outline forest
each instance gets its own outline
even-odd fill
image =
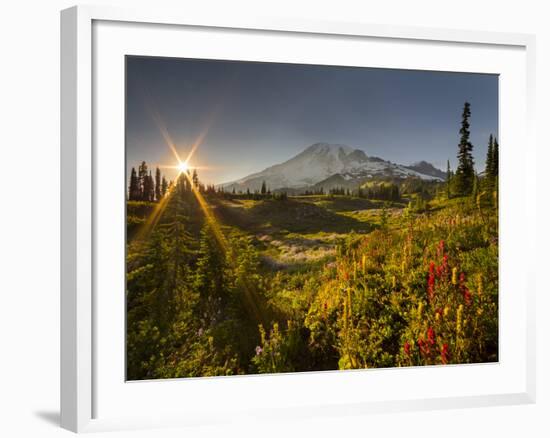
[[[412,177],[371,181],[355,188],[307,189],[297,193],[271,189],[264,184],[260,190],[226,191],[223,187],[203,184],[196,169],[182,172],[174,181],[168,181],[157,167],[154,177],[146,162],[130,172],[127,205],[126,305],[127,309],[127,380],[354,369],[494,362],[498,360],[498,140],[490,135],[483,172],[475,172],[469,129],[470,104],[464,104],[455,170],[448,163],[446,181],[427,181]]]

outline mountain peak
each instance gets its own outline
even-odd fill
[[[336,152],[343,151],[346,155],[354,151],[354,148],[346,145],[340,144],[334,144],[319,142],[310,146],[303,151],[306,152]]]
[[[387,178],[405,178],[410,176],[425,179],[444,179],[433,166],[425,162],[417,167],[400,165],[375,157],[368,157],[362,150],[341,144],[333,144],[320,142],[311,145],[295,156],[282,163],[274,165],[234,182],[223,184],[224,187],[232,187],[241,190],[249,189],[254,190],[259,189],[265,182],[271,190],[286,188],[300,188],[312,186],[333,176],[339,176],[339,180],[344,180],[351,184],[357,185],[363,180],[376,177]]]
[[[414,170],[420,173],[431,176],[436,177],[443,180],[446,178],[446,173],[432,165],[432,164],[424,160],[422,160],[405,167],[409,169]]]

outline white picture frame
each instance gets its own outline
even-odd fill
[[[361,372],[313,373],[278,376],[254,376],[214,379],[198,379],[186,384],[186,395],[198,391],[208,394],[239,391],[244,393],[259,385],[269,390],[299,386],[311,389],[326,381],[329,396],[296,397],[296,404],[285,402],[285,394],[274,395],[272,405],[256,408],[251,405],[235,411],[210,406],[209,412],[198,402],[192,418],[176,408],[168,412],[162,404],[147,406],[146,415],[126,413],[101,415],[106,393],[118,405],[122,397],[134,398],[141,393],[146,400],[168,391],[172,396],[182,392],[182,380],[134,383],[119,381],[120,387],[131,388],[130,394],[108,393],[112,379],[120,379],[120,374],[104,375],[106,354],[98,354],[106,343],[98,319],[98,312],[107,301],[97,299],[98,287],[108,274],[101,274],[102,250],[97,236],[103,222],[97,206],[103,201],[100,183],[106,153],[97,154],[97,139],[105,138],[95,124],[101,124],[101,100],[97,86],[104,71],[95,63],[102,55],[118,57],[127,50],[111,24],[131,24],[134,37],[140,34],[139,26],[148,27],[153,32],[169,32],[185,28],[206,34],[230,29],[237,32],[240,39],[253,40],[267,34],[274,38],[338,37],[341,45],[370,41],[415,46],[459,46],[466,51],[480,49],[511,53],[508,75],[510,87],[516,76],[515,93],[507,102],[520,102],[520,129],[501,134],[502,165],[513,164],[506,157],[507,135],[523,144],[519,188],[502,182],[504,191],[508,188],[513,199],[525,198],[525,202],[535,199],[535,175],[527,171],[527,157],[534,156],[536,147],[533,136],[535,38],[531,35],[376,25],[363,23],[346,23],[251,17],[229,20],[223,17],[189,15],[182,11],[134,10],[80,5],[61,12],[61,363],[61,426],[76,432],[211,423],[228,421],[237,416],[269,417],[274,416],[292,418],[319,415],[361,414],[368,412],[396,412],[408,410],[532,403],[535,399],[535,347],[534,274],[528,264],[520,262],[520,251],[533,247],[536,234],[535,218],[519,208],[509,210],[509,217],[502,226],[513,230],[514,220],[525,220],[529,225],[524,242],[503,242],[508,263],[518,262],[516,272],[507,277],[522,289],[517,302],[504,303],[504,310],[517,308],[519,328],[514,370],[500,377],[515,384],[490,387],[487,392],[475,393],[466,389],[447,394],[444,390],[433,390],[430,396],[419,397],[413,392],[392,392],[389,398],[374,395],[370,398],[353,397],[340,389],[351,388],[360,383]],[[417,378],[433,373],[447,380],[450,375],[435,366],[411,370],[382,370],[378,373],[391,373],[395,381]],[[455,366],[459,387],[461,377],[498,373],[497,367],[487,371],[475,366]],[[425,60],[426,68],[437,68],[437,60]],[[111,52],[107,54],[105,38],[113,38]],[[102,327],[117,323],[101,316]],[[107,22],[106,33],[93,27]],[[122,344],[114,342],[109,349],[124,349]],[[488,66],[478,71],[501,73]],[[120,89],[117,104],[112,108],[119,108],[123,93]],[[462,62],[458,59],[452,69],[461,69]],[[482,59],[473,59],[468,71]],[[371,386],[376,393],[371,377],[383,374],[370,374]],[[114,69],[110,74],[119,76],[120,70]],[[508,117],[501,105],[502,119]],[[124,315],[114,315],[118,322]],[[148,51],[156,51],[153,43]]]

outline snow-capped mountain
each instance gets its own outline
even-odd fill
[[[419,172],[414,166],[404,166],[387,161],[380,158],[367,156],[364,151],[344,145],[321,143],[317,143],[308,147],[302,152],[281,164],[277,164],[233,182],[222,184],[225,189],[247,190],[258,190],[264,181],[271,190],[284,188],[293,189],[310,187],[330,178],[341,182],[346,180],[348,186],[358,185],[367,179],[379,177],[394,178],[416,177],[427,180],[443,180],[443,178],[435,174]],[[429,163],[421,162],[430,166]]]

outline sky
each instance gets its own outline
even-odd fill
[[[189,161],[190,166],[197,167],[201,181],[215,184],[233,181],[289,159],[311,145],[320,142],[343,144],[362,150],[368,155],[407,165],[424,159],[444,171],[448,159],[455,168],[462,110],[465,100],[471,103],[471,138],[476,169],[483,170],[489,134],[498,135],[498,75],[349,67],[128,56],[126,70],[126,142],[127,172],[144,160],[153,168],[159,165],[168,178],[173,178],[177,171],[168,167],[177,165],[177,160],[167,142],[173,143],[181,159],[187,159],[194,144],[198,145]]]

